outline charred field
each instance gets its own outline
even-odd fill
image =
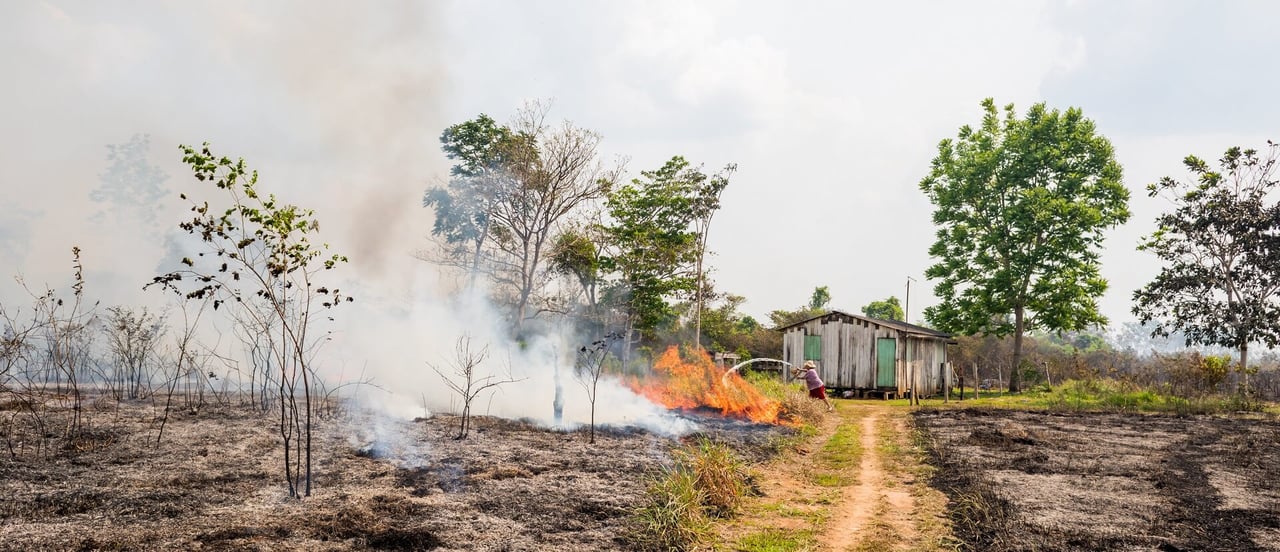
[[[921,410],[914,419],[938,469],[932,484],[948,494],[954,532],[971,550],[1155,550],[1280,551],[1280,423],[1273,418],[1151,415],[1089,412],[1036,412],[999,409]]]
[[[651,478],[670,462],[670,450],[700,436],[725,441],[747,456],[768,456],[770,444],[790,429],[691,414],[703,429],[675,440],[633,428],[597,427],[596,444],[588,444],[585,430],[559,431],[522,421],[476,416],[468,439],[455,440],[458,418],[449,416],[381,423],[376,427],[355,412],[334,412],[317,424],[313,452],[313,496],[300,500],[288,498],[277,417],[248,405],[208,404],[171,413],[158,446],[158,402],[121,403],[101,400],[85,402],[81,430],[73,440],[58,435],[70,412],[52,407],[40,412],[38,428],[33,415],[10,404],[2,407],[0,470],[0,550],[627,550],[632,516]]]

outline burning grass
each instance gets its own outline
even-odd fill
[[[717,366],[704,351],[698,351],[685,358],[678,347],[672,346],[656,359],[652,375],[642,378],[631,378],[627,383],[632,390],[654,402],[670,409],[693,410],[708,408],[716,410],[720,415],[748,420],[758,423],[777,424],[782,407],[781,403],[762,394],[760,390],[742,378],[740,374]]]

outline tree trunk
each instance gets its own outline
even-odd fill
[[[695,330],[694,341],[696,351],[702,349],[700,340],[701,336],[701,314],[703,307],[703,271],[702,264],[703,260],[702,253],[700,250],[696,268],[698,275],[695,306]]]
[[[1248,369],[1248,344],[1246,343],[1242,344],[1239,350],[1240,356],[1240,369],[1243,376],[1243,395],[1248,396],[1249,392]]]
[[[1009,380],[1009,393],[1016,393],[1020,391],[1019,379],[1020,365],[1022,358],[1022,350],[1024,327],[1025,322],[1024,317],[1024,307],[1019,306],[1015,308],[1015,333],[1011,372]]]

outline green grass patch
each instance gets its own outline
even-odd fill
[[[1272,412],[1280,414],[1280,408],[1238,395],[1209,395],[1198,397],[1183,397],[1172,395],[1159,388],[1145,388],[1126,382],[1108,379],[1069,380],[1052,387],[1045,385],[1036,386],[1019,394],[1002,394],[952,403],[958,406],[964,406],[1075,411],[1148,412],[1184,415],[1207,414],[1228,414],[1240,412]],[[940,401],[927,401],[930,406],[937,406]]]
[[[818,452],[816,456],[817,464],[808,476],[815,485],[827,487],[842,487],[855,483],[862,454],[860,420],[850,420],[840,424]]]
[[[750,491],[750,477],[744,463],[725,445],[704,439],[693,445],[674,452],[674,465],[652,481],[647,490],[645,502],[634,516],[635,529],[632,540],[641,548],[648,550],[690,550],[708,538],[714,518],[729,517],[737,512],[745,495]]]
[[[784,383],[780,377],[776,374],[768,372],[747,371],[743,376],[746,381],[754,386],[760,393],[769,398],[774,400],[781,401],[786,397],[788,391],[794,389],[799,389],[799,385],[794,383],[790,384]]]
[[[732,550],[740,552],[798,552],[816,549],[815,533],[811,530],[794,530],[766,529],[745,536],[736,543]]]

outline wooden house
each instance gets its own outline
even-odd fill
[[[798,367],[808,360],[814,360],[820,376],[829,389],[851,390],[860,395],[872,393],[901,396],[911,389],[913,380],[917,382],[922,397],[940,394],[952,383],[947,356],[947,345],[956,343],[949,334],[899,321],[884,320],[837,311],[830,312],[777,329],[783,333],[783,361]]]

